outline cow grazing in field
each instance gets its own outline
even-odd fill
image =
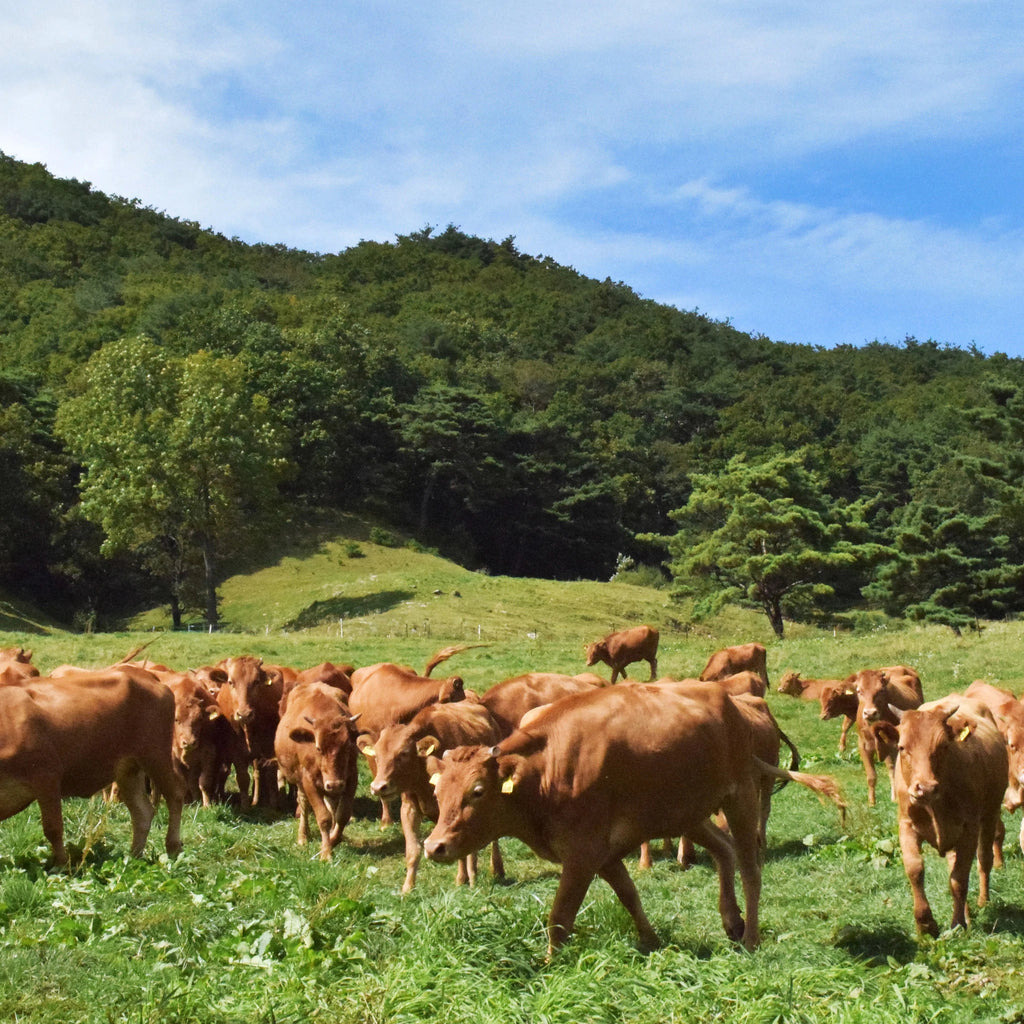
[[[847,745],[847,738],[849,730],[856,722],[859,701],[856,690],[852,682],[845,681],[823,687],[819,696],[820,708],[820,720],[829,720],[839,717],[843,717],[838,746],[840,752],[845,752]]]
[[[480,696],[480,703],[487,708],[503,735],[508,735],[518,727],[524,715],[533,710],[566,696],[588,691],[607,684],[607,680],[589,673],[573,676],[555,673],[533,672],[503,680],[491,687]]]
[[[410,722],[386,727],[370,750],[368,738],[360,737],[360,747],[375,759],[376,773],[371,785],[371,793],[384,801],[401,795],[401,820],[405,844],[406,876],[401,892],[408,893],[414,887],[421,853],[418,831],[422,819],[436,821],[438,809],[425,759],[429,755],[442,756],[446,750],[465,745],[493,745],[504,735],[484,705],[476,702],[462,701],[457,703],[434,704],[422,709]],[[476,852],[459,860],[456,880],[457,884],[474,883],[476,875]],[[494,877],[503,877],[504,872],[498,845],[495,841],[491,848],[491,870]]]
[[[875,724],[885,722],[896,724],[896,712],[916,708],[923,702],[923,693],[919,677],[915,670],[902,665],[878,669],[861,670],[854,675],[853,683],[858,699],[856,726],[858,738],[858,750],[864,769],[867,783],[869,806],[875,806],[877,776],[875,760],[886,763],[890,779],[891,795],[895,800],[895,748],[882,746],[878,742],[879,732],[871,727]]]
[[[175,701],[175,722],[172,748],[176,767],[185,783],[187,799],[200,800],[205,808],[224,799],[224,785],[227,772],[234,766],[241,807],[249,806],[249,760],[244,741],[225,717],[212,694],[190,673],[179,673],[162,680],[172,693]]]
[[[725,648],[715,652],[710,656],[699,677],[703,681],[715,681],[746,671],[754,672],[762,678],[766,691],[769,685],[766,663],[766,648],[758,643],[750,643]]]
[[[657,650],[659,639],[659,631],[648,625],[643,625],[612,633],[597,641],[586,646],[586,666],[592,666],[600,662],[609,665],[612,670],[611,683],[614,684],[620,674],[626,679],[626,667],[634,662],[647,661],[650,667],[650,679],[654,680],[657,674]]]
[[[280,716],[279,707],[283,691],[283,679],[278,673],[270,674],[264,669],[262,658],[246,655],[227,659],[219,665],[227,677],[217,693],[217,702],[224,715],[244,740],[254,779],[252,802],[254,806],[274,806],[277,802],[277,774],[274,751],[274,739]]]
[[[180,825],[184,788],[173,767],[171,750],[174,721],[174,700],[167,688],[142,671],[126,668],[78,675],[67,680],[40,678],[0,691],[0,810],[0,821],[38,801],[43,827],[56,866],[67,864],[61,801],[66,797],[89,797],[116,781],[120,798],[128,808],[132,822],[132,855],[142,856],[155,811],[145,789],[147,776],[167,803],[168,812],[166,851],[173,856],[181,850]]]
[[[989,895],[989,881],[1001,819],[1000,810],[1008,779],[1007,747],[987,708],[979,702],[956,694],[904,711],[897,709],[898,727],[884,721],[876,726],[879,731],[892,733],[899,750],[896,783],[900,843],[905,871],[911,888],[917,929],[920,934],[938,935],[939,930],[924,891],[923,842],[932,845],[949,862],[949,883],[953,906],[951,927],[967,928],[969,918],[966,901],[971,866],[977,855],[979,879],[978,906],[985,906]]]
[[[757,759],[750,730],[735,701],[717,687],[637,684],[626,687],[608,687],[561,699],[496,747],[459,747],[440,759],[427,758],[429,768],[437,771],[438,822],[423,847],[430,859],[449,863],[506,834],[523,840],[537,855],[564,866],[548,922],[549,953],[567,939],[589,886],[597,874],[609,883],[632,917],[645,947],[658,944],[622,859],[644,840],[665,835],[686,835],[709,850],[719,870],[719,906],[726,934],[753,950],[759,941],[761,793],[763,775],[795,779],[834,795],[832,780],[791,774]],[[734,874],[738,860],[743,884],[747,919],[745,923],[736,900]],[[731,841],[709,819],[721,806],[733,835]]]
[[[357,731],[354,717],[350,714],[340,690],[321,682],[307,682],[292,690],[276,730],[274,747],[281,777],[297,789],[298,845],[308,843],[308,813],[312,810],[321,835],[320,860],[329,860],[352,815],[358,769]]]

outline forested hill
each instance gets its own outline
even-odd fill
[[[522,254],[511,237],[500,242],[473,237],[454,227],[414,231],[391,242],[366,241],[336,254],[314,254],[276,245],[248,245],[141,205],[0,155],[0,557],[0,574],[9,587],[104,609],[134,568],[139,582],[186,584],[197,559],[186,550],[203,531],[217,533],[219,556],[235,555],[249,532],[215,523],[171,521],[164,499],[162,523],[135,524],[113,541],[94,504],[76,512],[77,483],[85,458],[113,458],[88,440],[90,424],[109,437],[119,398],[145,417],[153,375],[118,373],[128,362],[156,369],[173,364],[182,381],[215,381],[206,406],[223,394],[259,412],[252,437],[269,438],[275,503],[232,498],[246,527],[280,524],[271,514],[335,508],[364,511],[492,572],[565,578],[610,576],[621,554],[656,563],[663,556],[635,536],[670,530],[669,512],[687,502],[693,473],[714,471],[734,456],[799,450],[835,500],[876,499],[869,523],[880,539],[907,510],[936,504],[982,512],[992,500],[961,457],[992,460],[1000,449],[980,410],[998,415],[1022,381],[1021,361],[914,340],[825,350],[749,336],[724,323],[645,300],[623,283],[589,279],[547,257]],[[212,427],[176,392],[171,415],[192,439]],[[208,458],[169,434],[158,440],[166,461]],[[104,535],[121,562],[98,554]],[[171,480],[161,494],[181,493]]]

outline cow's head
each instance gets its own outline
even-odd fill
[[[586,660],[586,665],[589,667],[606,660],[608,656],[608,646],[606,640],[601,640],[585,646]]]
[[[326,795],[340,794],[349,782],[352,768],[352,754],[356,740],[356,716],[347,716],[339,706],[338,710],[303,715],[290,731],[290,739],[295,743],[311,745],[315,749],[317,767]]]
[[[889,705],[886,687],[887,680],[884,672],[880,670],[862,670],[855,675],[855,684],[859,705],[859,713],[865,723],[869,724],[882,719],[888,717]]]
[[[1024,704],[1017,700],[1009,700],[995,711],[994,716],[998,728],[1006,742],[1009,764],[1009,779],[1004,801],[1004,809],[1011,812],[1021,807],[1024,802]]]
[[[820,715],[820,720],[827,720],[835,718],[848,712],[850,697],[856,697],[856,691],[844,684],[823,687],[819,698],[821,710]]]
[[[362,736],[356,741],[365,755],[374,759],[375,774],[370,786],[371,795],[386,801],[402,792],[412,790],[426,779],[426,767],[417,750],[417,738],[412,723],[386,727],[372,744],[367,736]],[[427,752],[431,753],[440,747],[435,739],[435,746]]]
[[[258,699],[257,688],[264,686],[271,686],[273,682],[271,678],[263,668],[263,659],[248,655],[227,659],[223,666],[227,679],[227,685],[231,685],[235,698],[234,719],[243,725],[251,724],[256,715],[256,706]]]
[[[795,696],[800,696],[803,690],[803,684],[801,680],[799,672],[793,671],[787,671],[782,677],[777,687],[778,692],[783,694]]]
[[[445,680],[440,684],[438,692],[438,703],[454,703],[465,699],[466,695],[464,686],[464,682],[461,677],[455,676]]]
[[[426,760],[438,805],[437,824],[424,844],[424,851],[431,860],[450,863],[477,851],[503,834],[503,803],[506,796],[515,791],[519,757],[503,757],[498,747],[473,746],[452,748],[441,759],[428,754]]]
[[[911,804],[929,807],[934,802],[946,773],[946,767],[953,745],[965,742],[974,733],[977,723],[976,719],[962,713],[956,704],[949,706],[943,704],[922,710],[918,709],[896,712],[899,722],[898,731],[898,769],[906,786],[907,794]]]

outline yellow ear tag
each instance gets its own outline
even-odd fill
[[[375,757],[375,750],[373,746],[366,746],[361,750],[365,756],[371,757]]]
[[[957,737],[957,741],[962,741],[966,739],[970,734],[971,730],[969,726],[964,726],[964,727]]]
[[[432,743],[427,749],[422,752],[421,756],[424,757],[430,756],[437,748],[436,744]]]
[[[436,787],[440,780],[440,773],[436,772],[429,777],[429,782],[432,787]]]
[[[515,785],[515,779],[510,777],[504,781],[501,787],[501,792],[504,794],[510,794],[514,791]]]

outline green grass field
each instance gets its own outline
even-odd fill
[[[727,941],[717,916],[717,883],[707,858],[685,874],[661,852],[652,872],[633,872],[663,948],[643,956],[628,917],[604,882],[594,881],[569,944],[548,964],[544,926],[559,872],[513,840],[503,842],[509,880],[495,885],[484,868],[475,889],[453,887],[454,869],[424,862],[413,894],[399,895],[404,869],[399,828],[381,832],[364,777],[355,816],[330,864],[315,860],[318,844],[299,850],[293,821],[221,808],[185,810],[183,856],[166,861],[158,816],[145,860],[128,859],[129,825],[125,808],[92,800],[65,803],[73,866],[68,872],[46,870],[47,850],[35,806],[0,824],[0,1020],[36,1024],[255,1024],[373,1022],[795,1022],[1024,1021],[1024,859],[1015,841],[1020,819],[1007,819],[1006,867],[993,875],[993,899],[965,932],[917,940],[886,785],[870,810],[856,750],[837,754],[838,722],[819,722],[815,705],[771,693],[771,709],[802,752],[802,768],[837,776],[851,806],[846,822],[802,788],[790,785],[773,801],[761,911],[763,945],[749,955]],[[486,642],[447,663],[477,691],[525,669],[580,671],[583,642],[622,625],[643,621],[662,627],[661,668],[667,674],[696,675],[710,650],[754,638],[767,644],[773,682],[789,667],[809,676],[841,676],[859,667],[903,662],[918,667],[929,698],[982,678],[1024,690],[1024,623],[998,623],[958,640],[948,630],[920,627],[834,634],[803,627],[776,642],[759,616],[736,612],[695,628],[661,591],[627,585],[500,580],[465,572],[433,556],[365,544],[363,558],[342,558],[331,547],[230,582],[223,587],[225,618],[243,632],[154,634],[159,612],[134,632],[74,636],[45,625],[0,633],[0,643],[32,646],[43,671],[63,662],[99,666],[152,638],[151,657],[177,667],[205,664],[230,654],[251,653],[299,667],[319,662],[399,660],[421,667],[431,652],[450,642]],[[951,914],[944,862],[932,853],[928,860],[928,893],[940,923]],[[331,621],[294,625],[317,601],[328,602]]]

